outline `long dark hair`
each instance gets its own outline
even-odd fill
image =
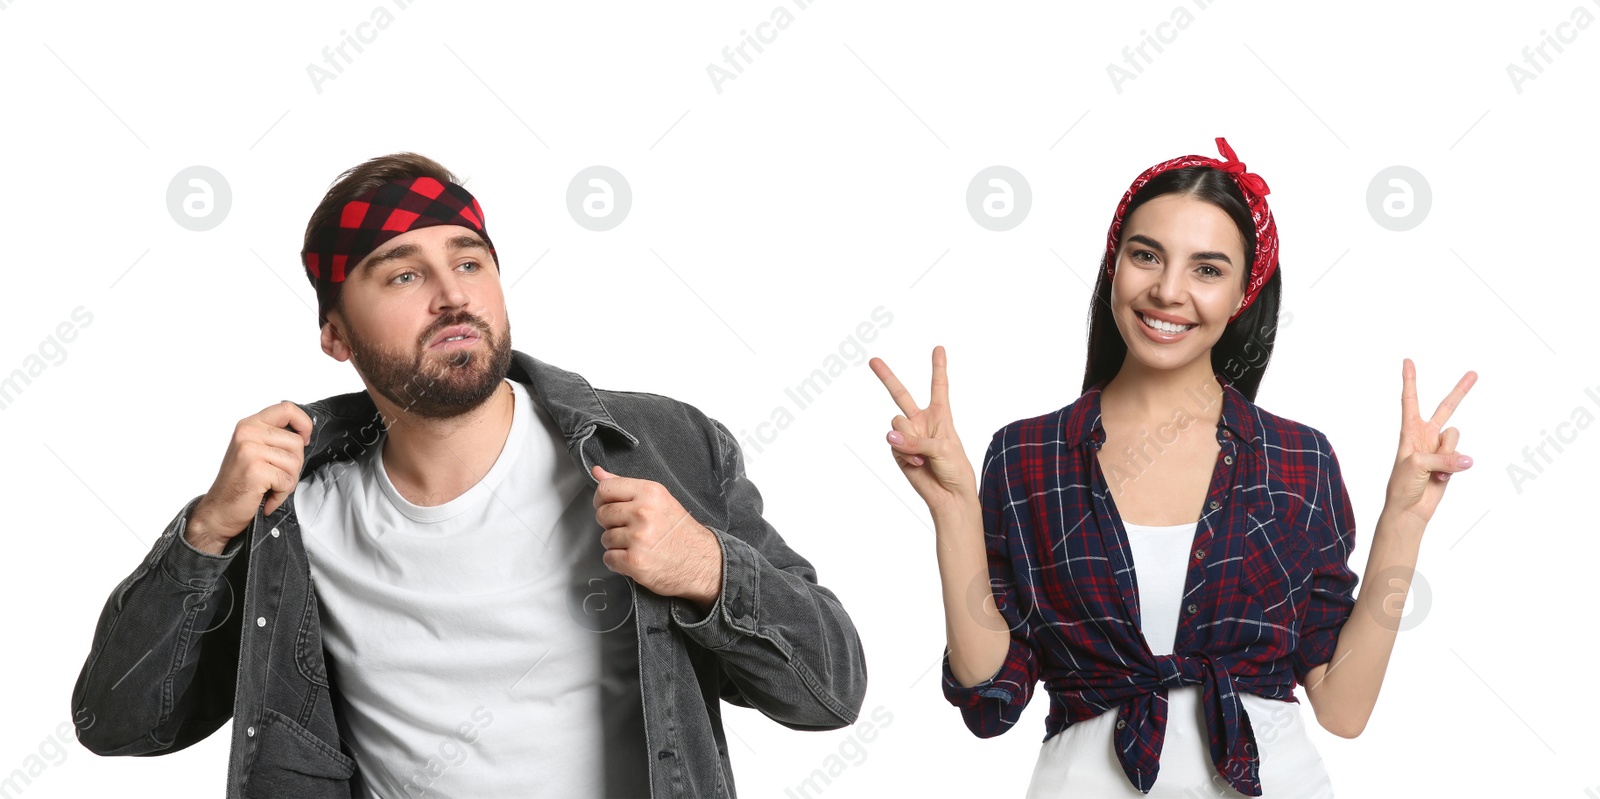
[[[1228,325],[1210,353],[1212,368],[1253,402],[1272,353],[1278,318],[1281,288],[1281,270],[1275,270],[1249,307]],[[1254,222],[1247,204],[1235,181],[1224,171],[1201,165],[1170,170],[1154,177],[1132,197],[1123,217],[1125,221],[1143,204],[1161,195],[1184,194],[1217,206],[1231,217],[1245,242],[1245,264],[1253,264],[1256,246]],[[1116,375],[1127,356],[1127,346],[1113,319],[1110,302],[1111,286],[1103,256],[1091,304],[1083,391]],[[1244,280],[1250,279],[1246,268]]]

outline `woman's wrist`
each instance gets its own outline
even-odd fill
[[[930,505],[930,514],[934,522],[936,531],[962,529],[975,521],[981,531],[982,523],[982,510],[980,501],[975,488],[968,490],[962,490],[952,493],[949,499],[937,505]]]
[[[1408,542],[1420,542],[1426,527],[1426,522],[1414,514],[1408,512],[1391,510],[1390,504],[1386,504],[1379,517],[1375,526],[1374,538],[1381,536],[1397,536],[1402,540]]]

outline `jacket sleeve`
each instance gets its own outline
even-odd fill
[[[79,742],[99,755],[159,755],[181,750],[207,737],[231,717],[240,638],[239,596],[233,589],[243,587],[244,535],[233,537],[221,555],[210,555],[193,548],[183,537],[189,513],[201,498],[196,496],[172,520],[140,565],[113,590],[98,620],[91,649],[74,688],[72,704]]]
[[[942,665],[942,689],[946,700],[959,709],[968,728],[976,737],[987,738],[1001,734],[1012,728],[1031,699],[1038,677],[1039,670],[1028,620],[1018,607],[1014,570],[1011,563],[1009,540],[1016,527],[1008,522],[1012,514],[1005,451],[1006,430],[1002,429],[992,438],[984,463],[980,492],[989,576],[989,587],[997,609],[1010,632],[1011,638],[1006,657],[993,676],[974,685],[964,687],[955,678],[950,667],[947,646]]]
[[[805,730],[838,729],[855,722],[863,703],[867,679],[864,654],[856,629],[835,594],[818,584],[813,566],[790,548],[762,515],[763,501],[755,485],[746,476],[738,444],[722,424],[712,419],[718,443],[717,469],[727,510],[725,528],[708,526],[721,544],[723,563],[721,593],[710,609],[704,613],[683,598],[670,599],[673,622],[690,638],[717,656],[736,693],[724,692],[730,702],[757,709],[787,727]]]

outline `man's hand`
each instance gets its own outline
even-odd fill
[[[662,596],[679,596],[693,602],[702,612],[709,611],[719,595],[722,581],[722,552],[714,533],[693,519],[665,487],[655,481],[617,476],[596,465],[590,472],[599,481],[594,497],[595,519],[606,529],[601,537],[604,566],[615,572],[632,578],[642,586]]]
[[[306,448],[311,442],[312,419],[294,403],[286,400],[275,404],[237,423],[214,483],[191,511],[185,535],[190,545],[203,552],[220,556],[228,542],[250,525],[265,498],[264,513],[271,515],[297,487]]]

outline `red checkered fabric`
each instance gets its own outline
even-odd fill
[[[394,237],[409,231],[437,225],[459,225],[475,231],[488,245],[498,270],[498,257],[486,231],[483,212],[475,198],[463,187],[452,182],[443,183],[431,177],[420,177],[385,183],[346,203],[339,214],[314,233],[301,257],[308,278],[317,290],[319,326],[326,323],[326,311],[332,307],[347,276],[365,257]]]
[[[1233,321],[1249,307],[1278,266],[1278,238],[1275,223],[1265,198],[1271,191],[1260,176],[1246,171],[1245,164],[1237,160],[1235,153],[1222,136],[1214,140],[1225,160],[1196,155],[1181,156],[1155,165],[1139,175],[1127,191],[1119,204],[1108,232],[1105,261],[1108,280],[1114,275],[1117,248],[1127,208],[1135,194],[1157,175],[1173,169],[1202,165],[1221,169],[1231,176],[1244,194],[1255,225],[1256,251],[1251,268],[1251,276],[1241,307],[1228,321]]]

